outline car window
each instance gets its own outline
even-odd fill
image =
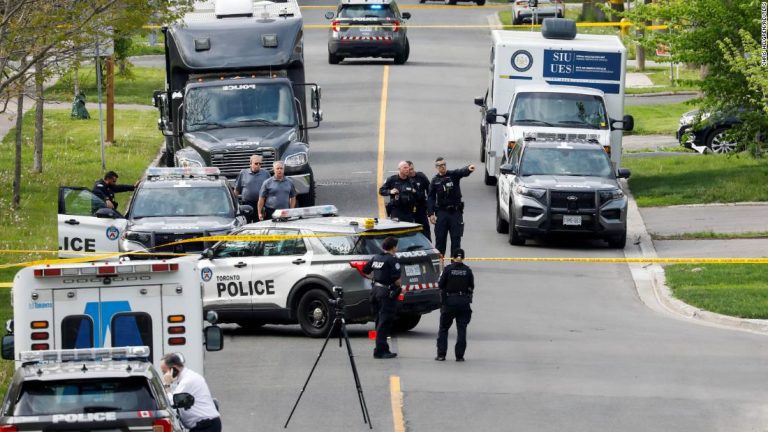
[[[415,232],[395,236],[398,240],[398,252],[403,252],[421,250],[432,250],[432,245],[426,237],[420,232]],[[364,245],[364,252],[370,254],[377,254],[383,252],[382,245],[385,238],[390,235],[365,236],[361,237]]]
[[[520,174],[524,176],[531,175],[559,175],[582,176],[613,177],[610,161],[606,153],[596,144],[594,150],[578,150],[566,147],[548,148],[528,148],[522,155]]]
[[[214,246],[213,253],[214,258],[247,257],[253,256],[257,255],[261,242],[256,241],[234,240],[229,241],[223,241]],[[263,235],[267,230],[246,230],[232,234],[235,235]]]
[[[148,217],[181,217],[204,216],[234,217],[233,205],[226,187],[179,187],[182,185],[170,185],[166,187],[148,187],[139,189],[136,193],[129,212],[129,217],[133,219]]]
[[[339,18],[366,18],[395,19],[396,17],[395,13],[388,5],[382,4],[359,4],[355,5],[345,5],[338,14]]]
[[[95,213],[98,209],[107,207],[104,201],[90,191],[85,189],[78,189],[62,188],[63,206],[64,206],[63,210],[65,214],[69,215],[90,216]]]
[[[86,413],[112,411],[149,411],[157,409],[157,403],[151,393],[147,379],[142,377],[130,377],[126,378],[112,378],[86,379],[54,381],[31,381],[23,383],[18,400],[14,409],[13,416],[27,416],[50,415],[61,413]]]
[[[277,256],[298,255],[302,255],[306,253],[307,249],[303,238],[288,238],[284,239],[279,239],[262,242],[261,248],[260,248],[262,256]],[[282,235],[293,236],[299,234],[299,230],[279,229],[271,229],[268,233],[269,235],[284,236]]]
[[[320,236],[318,238],[328,252],[334,255],[351,255],[358,254],[356,246],[356,237],[354,236],[341,235],[328,233],[332,235],[326,237]],[[318,233],[322,235],[327,233]]]

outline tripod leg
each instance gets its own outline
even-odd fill
[[[369,429],[372,429],[372,424],[365,400],[361,384],[355,362],[345,322],[343,318],[337,318],[340,322],[340,329],[345,341],[356,387],[363,417],[365,423],[369,424]]]
[[[332,333],[336,326],[336,322],[334,322],[327,336],[326,337],[321,349],[313,365],[305,382],[284,426],[286,429],[291,419],[293,414],[297,407],[302,396],[305,391],[312,376],[327,345]]]

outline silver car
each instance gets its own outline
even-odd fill
[[[204,252],[198,266],[202,283],[205,311],[216,311],[221,322],[232,322],[251,327],[266,324],[299,324],[305,334],[312,337],[324,337],[330,329],[333,319],[333,287],[342,286],[346,305],[345,316],[348,323],[365,323],[373,319],[369,299],[372,283],[363,277],[362,268],[373,255],[379,253],[384,238],[391,235],[399,239],[397,259],[401,265],[403,290],[398,303],[398,315],[394,328],[401,331],[409,330],[417,325],[422,315],[440,307],[440,298],[437,283],[440,268],[439,253],[422,233],[420,225],[406,222],[337,216],[334,206],[311,207],[276,211],[272,220],[247,225],[231,234],[242,238],[223,241]]]
[[[552,234],[577,233],[605,239],[612,248],[624,248],[626,241],[626,217],[628,201],[616,178],[629,178],[630,170],[620,168],[615,175],[608,155],[597,142],[535,141],[520,141],[507,154],[506,163],[501,166],[497,192],[496,230],[500,233],[508,233],[510,245],[523,245],[527,238]]]
[[[512,20],[514,25],[522,24],[525,22],[533,23],[535,14],[535,19],[536,23],[540,23],[545,18],[563,18],[565,7],[562,0],[538,0],[535,7],[532,7],[532,3],[527,0],[512,0],[509,2],[513,3],[512,12]]]

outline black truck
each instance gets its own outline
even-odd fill
[[[214,13],[198,12],[187,15],[183,22],[162,29],[165,36],[166,88],[154,92],[154,103],[160,112],[158,126],[165,137],[164,163],[168,166],[216,166],[222,174],[231,179],[249,165],[250,155],[259,154],[263,157],[262,168],[271,170],[274,161],[284,161],[285,174],[294,181],[301,207],[313,205],[315,198],[315,183],[309,161],[309,142],[308,129],[318,127],[322,117],[320,106],[320,89],[317,84],[305,82],[303,51],[303,21],[296,0],[285,2],[245,2],[247,9],[227,8],[227,3],[236,6],[244,2],[219,2]]]

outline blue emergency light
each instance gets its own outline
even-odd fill
[[[374,10],[378,10],[382,9],[382,5],[378,4],[376,5],[369,5],[370,9]]]

